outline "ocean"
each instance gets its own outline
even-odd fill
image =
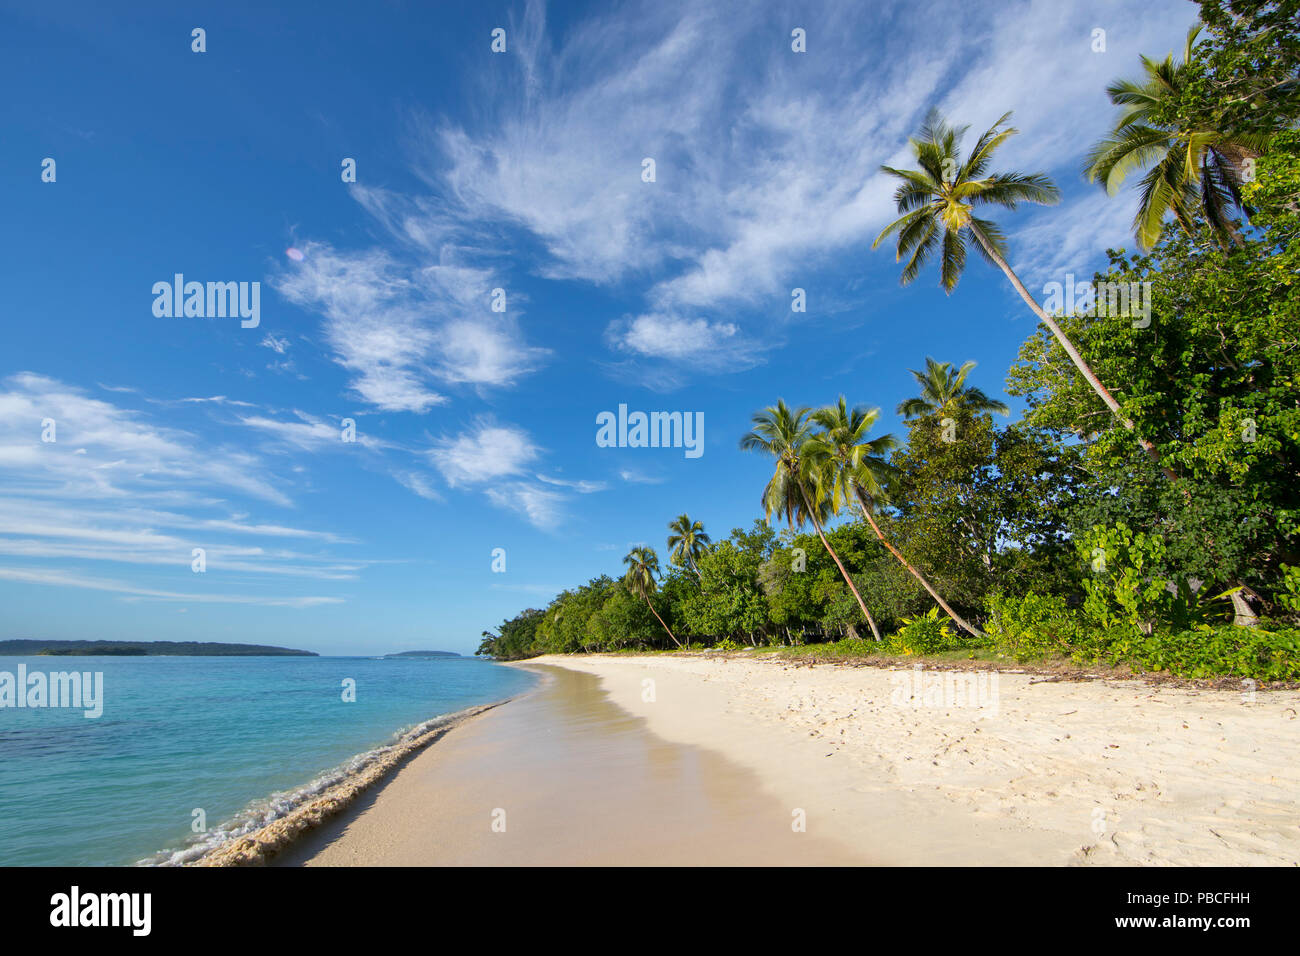
[[[179,863],[199,855],[206,848],[270,822],[372,760],[377,752],[431,719],[515,695],[533,685],[533,674],[474,658],[385,660],[351,657],[56,657],[0,657],[0,672],[98,672],[103,672],[102,716],[87,719],[84,708],[0,708],[0,865],[115,865]],[[355,700],[347,701],[349,681],[355,682]]]

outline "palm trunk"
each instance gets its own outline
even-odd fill
[[[663,620],[655,610],[648,596],[645,599],[649,608],[679,649],[683,646],[676,638]]]
[[[1118,403],[1100,381],[1053,318],[1046,313],[1023,285],[1014,271],[986,238],[978,227],[971,223],[970,228],[973,236],[992,260],[996,262],[1024,300],[1042,323],[1048,327],[1074,364],[1099,397],[1128,430],[1135,431],[1135,424],[1123,415]],[[1171,469],[1160,465],[1160,455],[1153,443],[1139,435],[1137,440],[1150,459],[1157,464],[1171,481],[1177,481],[1178,477]]]
[[[858,493],[864,516],[880,541],[919,582],[944,611],[957,625],[977,638],[984,638],[985,635],[958,615],[952,609],[913,565],[909,563],[884,535],[875,520],[865,496],[859,488]]]
[[[1237,626],[1254,627],[1258,626],[1258,617],[1240,590],[1235,590],[1230,596],[1234,610],[1233,625]]]
[[[823,545],[837,565],[844,579],[857,601],[872,631],[875,640],[879,642],[883,639],[874,620],[841,560],[827,539],[816,516],[806,490],[800,480],[799,487],[809,513],[809,517]]]

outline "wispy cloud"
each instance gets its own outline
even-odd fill
[[[506,387],[537,368],[548,352],[525,344],[514,315],[492,310],[492,289],[501,287],[488,270],[458,263],[450,249],[444,249],[441,259],[430,264],[378,248],[355,252],[340,251],[325,243],[309,242],[302,245],[303,261],[292,263],[274,277],[273,284],[290,301],[325,317],[325,338],[338,363],[354,374],[350,386],[361,400],[382,410],[422,413],[449,400],[440,386]]]
[[[538,474],[529,479],[530,466],[542,457],[542,452],[527,432],[514,426],[499,424],[489,419],[482,419],[457,436],[441,439],[427,453],[450,487],[481,491],[494,506],[517,513],[538,529],[551,530],[558,526],[565,515],[564,507],[570,496],[567,491],[585,494],[603,490],[605,484],[598,482],[555,478]]]
[[[590,494],[606,490],[608,486],[606,482],[586,480],[566,480],[538,474],[536,478],[544,483],[555,486],[569,488],[581,494]]]
[[[81,575],[57,570],[7,567],[0,567],[0,578],[26,583],[114,592],[135,598],[195,603],[242,604],[275,607],[301,608],[343,603],[342,598],[325,596],[283,597],[197,592],[186,593],[145,588],[121,581]]]
[[[306,607],[320,600],[298,596],[180,593],[86,574],[73,569],[77,563],[115,563],[123,566],[169,568],[188,576],[195,547],[203,549],[211,580],[306,579],[354,581],[367,562],[342,560],[327,552],[294,550],[270,542],[292,538],[315,547],[345,543],[346,539],[331,532],[255,520],[231,507],[232,498],[283,507],[293,504],[283,489],[289,484],[245,445],[213,442],[192,431],[157,423],[151,414],[88,396],[84,391],[45,376],[22,372],[0,382],[0,555],[58,563],[60,568],[7,568],[1,576],[31,583],[62,584],[146,597]],[[221,395],[208,398],[155,403],[177,410],[185,407],[236,404]]]
[[[504,484],[491,486],[484,490],[488,498],[495,506],[521,514],[536,527],[546,530],[557,528],[565,514],[563,505],[567,499],[565,495],[525,482],[509,482]]]
[[[6,378],[0,391],[0,471],[11,472],[10,490],[33,489],[81,498],[125,497],[136,490],[213,488],[236,492],[279,505],[291,502],[254,454],[233,446],[207,446],[189,433],[149,422],[136,412],[86,395],[84,391],[39,374],[24,372]],[[45,421],[51,422],[53,441],[42,441]]]
[[[472,485],[521,474],[540,453],[526,432],[516,427],[499,425],[485,419],[461,435],[441,440],[430,450],[429,455],[450,486]]]
[[[343,421],[327,422],[319,417],[294,409],[297,421],[276,419],[265,416],[246,416],[239,419],[240,423],[263,433],[290,447],[301,451],[344,450],[358,445],[368,449],[384,448],[385,442],[358,429],[354,419],[350,433],[353,439],[345,442]]]

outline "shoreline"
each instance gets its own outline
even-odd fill
[[[1096,676],[1081,681],[1008,670],[866,666],[684,655],[556,655],[508,663],[541,676],[535,688],[436,729],[443,745],[411,752],[304,827],[286,823],[261,854],[247,859],[238,848],[264,831],[230,844],[221,866],[252,862],[291,866],[570,865],[1300,865],[1300,722],[1300,692],[1284,689],[1245,694],[1238,690],[1149,684],[1137,679]]]
[[[457,728],[440,746],[423,752],[365,799],[272,861],[283,866],[861,866],[878,862],[872,855],[800,825],[791,808],[771,794],[761,777],[714,749],[672,742],[650,732],[645,721],[618,706],[594,675],[531,660],[519,666],[549,677],[538,689]]]
[[[1300,694],[1294,690],[1193,687],[1098,675],[1077,681],[1031,673],[923,664],[862,666],[672,654],[543,656],[532,660],[599,675],[612,700],[666,740],[715,748],[760,776],[773,795],[808,810],[809,833],[816,822],[836,839],[893,865],[1300,865],[1300,719]],[[978,675],[990,677],[981,692]]]
[[[152,865],[219,867],[263,865],[311,832],[343,813],[368,791],[385,782],[414,757],[460,725],[517,698],[511,697],[486,704],[476,705],[430,719],[412,727],[396,743],[362,752],[352,759],[370,754],[372,758],[330,785],[321,793],[305,801],[268,823],[225,840],[186,860],[186,854],[199,848],[193,847],[172,852],[167,860]],[[531,693],[534,687],[515,697]]]

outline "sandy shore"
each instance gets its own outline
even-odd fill
[[[380,789],[370,792],[336,819],[306,835],[272,862],[281,865],[743,865],[854,865],[872,861],[835,841],[792,830],[790,810],[765,791],[760,778],[713,751],[667,741],[649,732],[645,722],[612,703],[596,677],[578,671],[527,664],[545,678],[539,689],[454,727],[442,740],[410,761]]]
[[[809,830],[889,864],[1300,865],[1300,692],[1190,689],[1128,681],[1055,682],[1035,675],[1004,673],[975,693],[946,695],[933,687],[937,674],[924,674],[918,689],[915,671],[829,665],[807,667],[780,662],[660,656],[548,659],[552,662],[600,676],[614,703],[645,720],[650,730],[668,740],[713,747],[763,780],[765,789],[787,805],[807,809]],[[654,701],[644,700],[647,680],[653,681]]]
[[[544,658],[524,664],[548,676],[541,689],[460,724],[405,765],[390,781],[276,858],[289,865],[666,864],[942,864],[1297,865],[1300,861],[1300,692],[1191,690],[1132,681],[1055,682],[1024,673],[937,685],[933,674],[836,665],[800,666],[780,661],[657,655]]]

